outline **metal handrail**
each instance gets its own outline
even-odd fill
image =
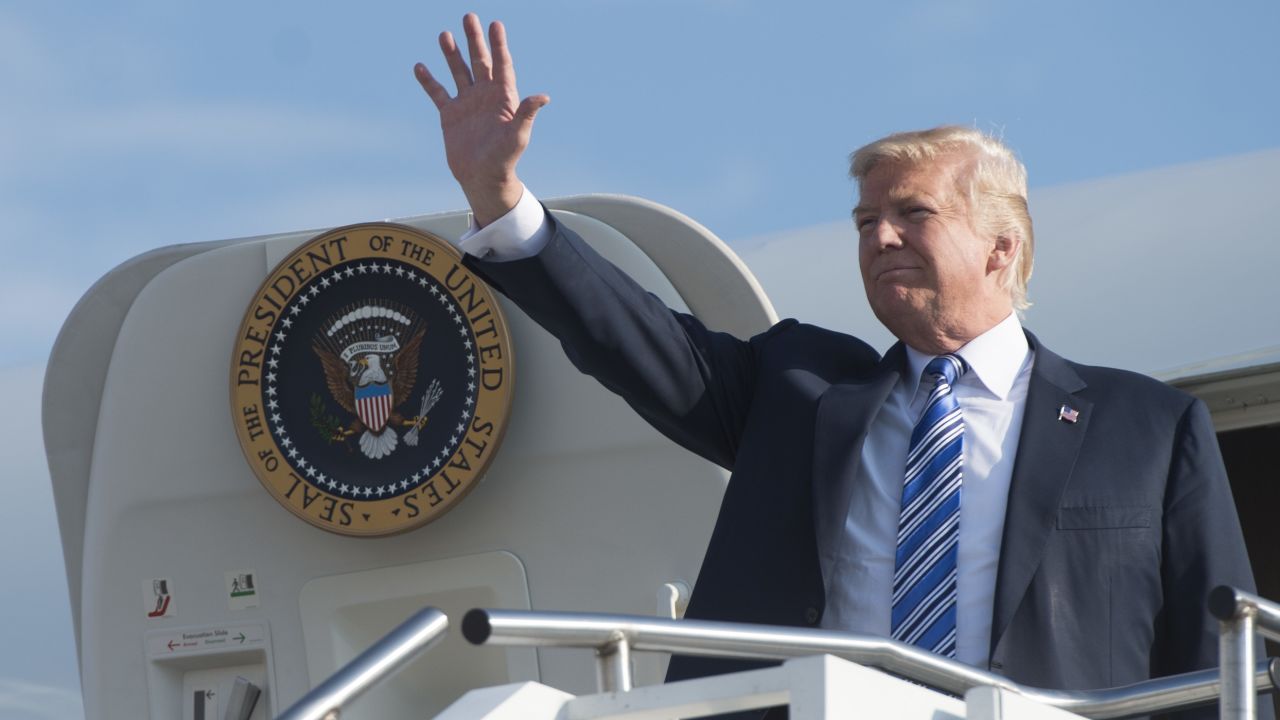
[[[1218,586],[1209,595],[1209,610],[1219,621],[1219,649],[1222,695],[1220,715],[1221,720],[1252,720],[1256,715],[1256,700],[1255,679],[1246,671],[1255,656],[1255,632],[1280,642],[1280,605],[1250,593],[1228,586]]]
[[[1002,676],[935,655],[913,646],[877,637],[809,629],[695,620],[670,620],[640,616],[477,609],[469,611],[462,622],[463,635],[474,644],[595,648],[601,689],[606,692],[631,689],[630,651],[657,651],[709,657],[779,660],[827,653],[959,696],[975,686],[993,686],[1021,694],[1031,700],[1093,718],[1123,718],[1208,704],[1218,697],[1221,680],[1217,671],[1211,669],[1164,677],[1109,689],[1066,691],[1023,686]],[[1261,691],[1275,691],[1279,669],[1274,658],[1254,664],[1253,685]]]
[[[348,703],[385,679],[396,673],[432,646],[446,633],[448,625],[447,615],[435,608],[429,607],[419,611],[385,635],[369,648],[310,691],[279,716],[276,720],[337,720]]]

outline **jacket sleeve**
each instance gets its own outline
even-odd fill
[[[1254,593],[1255,585],[1227,475],[1207,408],[1200,400],[1193,401],[1179,423],[1165,499],[1161,574],[1164,591],[1164,609],[1152,653],[1152,677],[1218,667],[1218,623],[1207,611],[1207,592],[1218,585],[1230,585]],[[1258,697],[1258,718],[1274,718],[1270,694]],[[1217,718],[1216,706],[1173,716]],[[1257,641],[1259,661],[1264,657],[1261,637]]]
[[[514,302],[537,323],[557,338],[574,365],[626,400],[651,425],[681,445],[731,470],[750,403],[757,368],[756,347],[785,324],[748,342],[725,333],[711,331],[691,315],[675,312],[590,248],[582,239],[555,220],[551,240],[536,256],[508,262],[488,262],[468,255],[465,264]]]

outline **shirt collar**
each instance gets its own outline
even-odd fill
[[[1030,348],[1016,313],[1011,313],[1007,318],[961,347],[956,353],[964,359],[969,366],[969,371],[956,384],[979,384],[1002,401],[1006,399],[1018,374],[1026,361]],[[906,345],[907,358],[910,372],[903,378],[908,398],[914,397],[926,366],[936,356],[923,353]]]

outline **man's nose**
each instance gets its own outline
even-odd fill
[[[867,238],[874,249],[881,250],[899,248],[903,246],[901,229],[889,219],[882,218],[875,221],[873,226],[867,229]]]

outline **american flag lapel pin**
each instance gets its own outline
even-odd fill
[[[1058,419],[1064,422],[1075,424],[1079,418],[1079,411],[1065,404],[1060,407],[1058,415]]]

